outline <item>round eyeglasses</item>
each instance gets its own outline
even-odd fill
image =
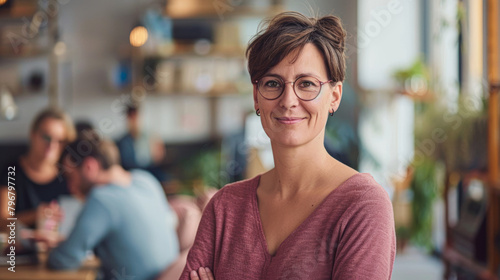
[[[319,94],[323,85],[332,81],[330,80],[323,82],[314,77],[309,76],[305,76],[297,78],[294,82],[285,82],[281,77],[275,76],[265,76],[259,80],[255,81],[259,92],[262,97],[268,100],[274,100],[278,98],[283,94],[286,83],[292,83],[293,89],[295,93],[298,98],[304,101],[310,101],[316,98]]]

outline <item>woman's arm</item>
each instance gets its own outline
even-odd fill
[[[388,195],[381,186],[372,187],[363,194],[358,201],[349,208],[346,218],[342,221],[345,225],[334,259],[334,265],[332,275],[332,279],[362,279],[379,280],[391,278],[392,270],[395,257],[395,247],[396,243],[392,205]]]
[[[2,230],[7,224],[7,218],[11,217],[9,214],[8,203],[10,200],[8,196],[8,187],[6,186],[0,186],[0,215],[2,223]],[[11,191],[14,192],[16,191]]]
[[[1,205],[0,214],[3,223],[6,223],[8,217],[13,217],[9,213],[8,203],[12,200],[9,199],[9,192],[15,194],[15,190],[9,191],[7,186],[0,186],[0,207]],[[20,213],[15,213],[15,217],[16,217],[18,221],[29,227],[34,226],[36,222],[36,212],[37,214],[36,208],[32,210],[27,210]],[[12,208],[16,208],[13,205]],[[16,202],[15,198],[13,201]]]
[[[16,200],[9,200],[9,192],[15,196],[15,190],[9,191],[7,186],[0,186],[0,207],[1,205],[0,214],[1,218],[3,222],[6,222],[8,218],[12,217],[9,212],[9,207],[8,203],[11,201],[16,202]],[[15,217],[16,217],[18,221],[29,227],[35,225],[36,221],[36,210],[27,210],[20,213],[15,213]],[[15,209],[15,206],[11,206],[11,207]]]
[[[216,216],[215,209],[217,209],[216,205],[223,192],[221,189],[210,201],[203,212],[194,243],[188,255],[186,265],[180,278],[180,280],[190,280],[190,274],[193,270],[197,271],[201,267],[209,267],[214,273],[214,266],[216,243]]]
[[[16,212],[15,215],[18,221],[29,227],[36,225],[37,217],[39,215],[45,215],[48,209],[51,214],[58,222],[62,220],[63,214],[57,202],[54,201],[48,204],[46,203],[41,203],[36,209],[26,210],[19,213]],[[7,186],[0,186],[0,216],[2,223],[6,223],[7,218],[11,217],[8,203],[13,200],[9,200],[9,192],[15,196],[15,190],[9,191]],[[10,207],[15,208],[15,205]],[[17,202],[15,199],[12,201]]]

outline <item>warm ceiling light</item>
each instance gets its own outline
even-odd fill
[[[168,15],[175,17],[186,17],[193,14],[194,13],[196,13],[197,9],[200,7],[201,1],[195,0],[169,0],[167,3],[167,11]],[[217,4],[214,0],[214,8]]]
[[[65,54],[66,52],[66,44],[64,42],[60,41],[56,43],[54,47],[54,52],[57,56],[61,56]]]
[[[130,44],[135,47],[139,47],[143,45],[144,45],[148,38],[148,33],[147,29],[143,26],[135,26],[137,27],[133,28],[130,34]]]
[[[8,1],[6,0],[0,0],[0,5],[2,5],[6,3]]]

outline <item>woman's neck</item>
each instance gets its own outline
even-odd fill
[[[58,168],[56,164],[47,160],[41,159],[34,154],[29,151],[27,154],[21,157],[19,162],[21,167],[28,178],[32,181],[38,184],[47,184],[54,180],[58,173]]]
[[[314,140],[309,143],[299,147],[288,147],[273,145],[273,151],[275,167],[269,174],[272,184],[273,191],[278,193],[282,198],[291,197],[299,193],[310,191],[315,191],[319,185],[323,185],[322,183],[332,169],[332,165],[339,163],[330,156],[324,147],[323,143],[314,143]]]
[[[30,151],[20,159],[24,162],[20,163],[26,168],[30,168],[29,169],[35,172],[45,172],[48,170],[55,170],[56,166],[55,164],[49,161],[42,158],[36,156],[33,152]]]

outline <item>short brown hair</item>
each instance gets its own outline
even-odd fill
[[[120,158],[118,149],[112,141],[101,139],[97,134],[90,131],[87,131],[79,135],[77,139],[66,147],[63,153],[62,159],[68,158],[75,167],[79,167],[85,158],[92,157],[96,159],[104,170],[108,170],[111,166],[119,164]]]
[[[295,60],[304,46],[308,43],[314,44],[322,54],[326,67],[328,78],[334,82],[343,81],[345,77],[345,44],[346,32],[342,26],[340,18],[331,15],[319,18],[309,18],[297,12],[284,12],[265,22],[267,27],[260,30],[258,34],[253,37],[246,51],[246,55],[248,59],[248,69],[253,82],[261,78],[273,67],[279,63],[288,55],[298,49]]]
[[[66,141],[69,142],[74,141],[76,135],[76,131],[73,123],[70,117],[62,110],[58,108],[50,107],[39,112],[33,121],[31,127],[31,131],[32,133],[37,131],[44,120],[49,119],[54,119],[63,121],[66,131]]]

